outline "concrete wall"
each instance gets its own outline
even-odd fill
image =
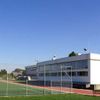
[[[90,67],[91,65],[90,70],[90,84],[94,84],[92,85],[96,84],[100,84],[100,55],[96,54],[91,54],[90,57]]]

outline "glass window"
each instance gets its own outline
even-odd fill
[[[88,76],[88,72],[86,71],[81,71],[76,73],[78,74],[76,75],[81,76]]]

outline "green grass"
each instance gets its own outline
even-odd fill
[[[62,94],[58,95],[52,95],[38,96],[24,97],[0,97],[0,100],[100,100],[100,97],[84,96],[82,95],[69,94],[65,94],[61,95]]]
[[[51,95],[51,93],[51,91],[47,90],[34,88],[27,86],[27,91],[28,89],[27,94],[28,96],[24,96],[26,95],[26,89],[25,85],[21,85],[11,84],[9,82],[8,87],[8,92],[6,95],[7,88],[7,84],[4,82],[0,82],[0,96],[9,96],[7,97],[0,97],[0,100],[100,100],[100,97],[87,96],[72,94],[57,94],[60,92],[57,92],[53,91],[52,93],[55,93],[55,95]],[[47,95],[44,95],[44,91],[45,93]],[[32,95],[30,96],[28,95]]]
[[[27,86],[23,85],[25,84],[21,85],[8,83],[8,86],[7,83],[3,82],[0,82],[0,96],[19,96],[32,95],[43,95],[44,93],[47,94],[51,94],[51,91],[44,89],[40,89]],[[52,91],[52,93],[57,93],[59,92]],[[8,87],[8,88],[7,89],[7,87]]]

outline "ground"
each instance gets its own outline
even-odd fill
[[[19,83],[11,82],[13,81],[8,81],[8,82],[4,80],[0,80],[0,96],[21,96],[36,95],[51,94],[51,93],[55,94],[56,92],[58,94],[60,92],[56,91],[52,91],[41,87],[28,85]]]
[[[10,81],[9,82],[2,80],[0,82],[0,96],[6,96],[4,97],[0,97],[0,100],[100,100],[100,97],[90,96],[91,94],[88,93],[90,93],[90,91],[85,91],[85,92],[84,94],[84,90],[82,90],[72,89],[72,92],[81,93],[79,94],[74,94],[70,93],[69,95],[69,93],[63,94],[59,94],[59,92],[58,92],[60,88],[55,88],[45,87],[34,86],[28,85],[23,84]],[[69,92],[68,88],[62,88],[63,93],[64,91],[65,93],[68,89]],[[86,93],[89,94],[89,95],[88,96],[86,96],[85,97]],[[54,91],[56,90],[58,90],[58,91]],[[44,88],[45,88],[45,92],[44,89]],[[82,94],[83,94],[85,95],[81,95]],[[52,89],[53,91],[51,91]],[[29,96],[30,95],[32,96]],[[16,96],[18,97],[15,97]]]
[[[31,96],[23,97],[0,97],[0,100],[100,100],[100,97],[86,96],[82,95],[70,94],[61,94],[57,95],[47,95],[43,96],[45,95],[39,96],[32,96],[30,97]]]

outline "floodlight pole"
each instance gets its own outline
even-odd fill
[[[26,96],[28,96],[28,92],[27,94],[28,90],[27,92],[28,89],[27,88],[28,82],[26,78]]]
[[[52,79],[50,82],[51,92],[52,95]]]
[[[39,71],[38,66],[38,62],[39,62],[36,58],[35,62],[36,61],[37,72],[38,74],[37,73],[36,78],[40,77],[39,76],[39,72],[38,69]]]
[[[46,79],[45,74],[45,64],[44,67],[44,96],[45,94],[45,88],[46,82],[45,84]]]
[[[52,84],[53,80],[51,78],[50,83],[51,93],[52,95],[52,90],[53,82]],[[52,77],[52,68],[51,66],[50,73],[49,77]]]
[[[61,89],[60,87],[61,91],[62,94],[62,64],[61,67],[61,75],[60,73],[61,77],[61,81],[60,83],[61,85]]]
[[[6,92],[6,96],[8,96],[8,71],[7,73],[7,85]]]
[[[71,94],[72,92],[73,84],[73,80],[72,77],[73,79],[72,70],[72,65],[71,68]]]

